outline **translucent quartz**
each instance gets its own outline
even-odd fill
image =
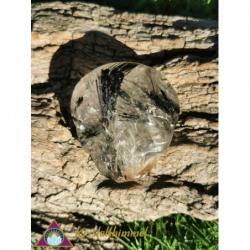
[[[171,141],[176,123],[179,115],[179,105],[178,98],[176,93],[170,84],[161,79],[161,73],[152,68],[138,63],[124,62],[106,64],[94,70],[82,78],[76,86],[73,93],[71,101],[71,112],[76,128],[78,137],[84,150],[90,154],[101,174],[118,182],[133,181],[145,176],[157,162],[162,153],[166,151]]]

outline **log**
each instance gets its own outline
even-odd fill
[[[218,219],[218,22],[184,17],[128,13],[111,8],[88,3],[74,2],[65,3],[54,2],[52,3],[32,3],[32,68],[31,86],[32,122],[32,221],[34,237],[42,233],[38,225],[43,224],[44,231],[51,218],[56,218],[66,225],[71,225],[69,232],[75,232],[77,227],[72,221],[91,216],[99,221],[108,221],[111,226],[125,221],[130,222],[137,220],[152,220],[175,213],[185,213],[204,220]],[[171,84],[177,92],[181,108],[180,115],[171,145],[148,176],[138,182],[119,183],[109,180],[100,174],[90,156],[82,148],[77,138],[69,107],[72,91],[79,80],[90,71],[103,64],[117,61],[133,61],[148,65],[160,71],[163,79]]]

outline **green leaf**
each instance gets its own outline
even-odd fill
[[[171,249],[171,247],[169,247],[165,244],[163,243],[158,239],[157,238],[147,234],[146,236],[153,239],[159,243],[161,243],[159,244],[167,249]]]
[[[154,250],[158,250],[160,247],[160,245],[156,245],[158,246],[155,246]]]
[[[181,236],[180,227],[179,226],[180,214],[178,214],[176,218],[176,225],[177,231],[179,238]]]
[[[174,239],[171,246],[174,247],[177,245],[177,239],[175,237]]]
[[[102,222],[105,226],[109,226],[108,222],[106,221],[102,221]]]
[[[137,246],[139,246],[139,243],[135,235],[134,238]],[[132,234],[133,231],[130,226],[129,228],[129,229]],[[136,231],[135,229],[134,231]]]
[[[192,224],[200,233],[204,238],[205,236],[203,232],[201,232],[201,230],[194,224]]]
[[[132,247],[131,247],[125,242],[121,239],[115,235],[113,236],[119,241],[130,250],[136,250],[136,248]]]
[[[201,236],[196,232],[184,225],[180,224],[179,225],[181,226],[192,232],[199,238],[200,238],[200,241],[201,239],[203,243],[207,246],[211,245],[210,244],[210,242],[209,242]]]

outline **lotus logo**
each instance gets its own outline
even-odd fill
[[[60,230],[56,229],[49,229],[45,234],[45,241],[49,244],[55,246],[55,245],[59,245],[63,240],[63,234]]]
[[[49,227],[47,229],[42,236],[38,242],[35,246],[36,247],[73,247],[73,246],[64,233],[57,224],[55,220],[53,220]]]

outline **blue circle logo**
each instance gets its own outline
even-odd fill
[[[52,246],[56,246],[63,242],[64,237],[63,233],[58,229],[54,228],[50,228],[52,229],[47,230],[44,236],[45,241],[50,245]]]

